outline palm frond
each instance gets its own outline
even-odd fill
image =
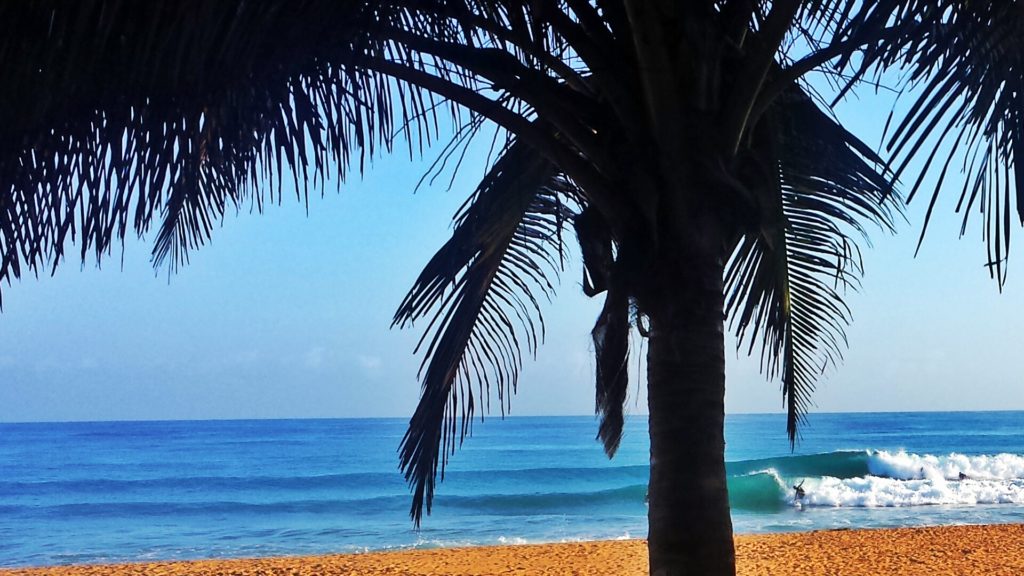
[[[600,419],[597,438],[601,440],[606,454],[612,458],[620,444],[624,425],[624,404],[628,390],[629,333],[631,326],[629,293],[623,286],[623,275],[616,272],[614,245],[612,229],[598,210],[588,207],[575,216],[573,223],[583,258],[582,292],[591,297],[607,291],[602,309],[591,333],[596,358],[595,411]]]
[[[331,175],[342,181],[351,167],[404,138],[411,154],[429,145],[447,123],[458,132],[474,104],[522,128],[538,102],[559,102],[548,92],[574,97],[567,83],[586,90],[574,68],[561,64],[568,42],[539,24],[530,2],[380,2],[308,0],[300,3],[224,1],[132,2],[89,0],[73,3],[47,1],[0,4],[0,85],[0,211],[0,282],[59,264],[69,241],[77,242],[83,261],[90,255],[99,260],[128,234],[142,235],[159,225],[152,257],[156,263],[169,262],[172,269],[187,260],[188,251],[208,241],[212,226],[229,210],[281,200],[282,178],[290,176],[300,200]],[[479,92],[496,86],[473,69],[473,61],[499,53],[534,65],[520,70],[543,90],[510,96],[507,89],[483,97]],[[454,61],[416,49],[428,39],[435,46],[467,45]],[[476,99],[442,106],[444,99],[468,95]],[[406,34],[404,41],[393,38],[396,29]],[[448,123],[437,117],[448,112]]]
[[[588,2],[540,4],[527,0],[504,2],[481,0],[386,2],[307,0],[298,3],[188,0],[140,2],[43,0],[0,5],[0,130],[0,282],[59,264],[70,241],[77,243],[83,260],[92,255],[98,261],[129,234],[143,235],[158,225],[153,260],[175,266],[187,260],[188,251],[208,241],[212,225],[229,210],[281,201],[282,179],[290,176],[301,200],[332,175],[341,183],[351,167],[404,139],[411,155],[423,151],[447,124],[457,133],[475,113],[528,140],[595,195],[608,181],[580,157],[599,158],[605,148],[595,127],[614,111],[599,103],[608,101],[623,113],[631,112],[631,96],[621,89],[622,68],[606,48],[626,42],[612,35],[614,10],[599,11]],[[542,112],[545,123],[532,122]]]
[[[406,15],[403,9],[384,3],[310,1],[298,7],[288,3],[204,2],[120,2],[85,0],[78,2],[3,3],[0,7],[0,83],[0,198],[0,282],[58,265],[69,240],[78,242],[83,261],[91,254],[98,260],[128,234],[143,235],[162,219],[152,257],[158,264],[168,259],[173,267],[187,259],[187,251],[207,241],[212,226],[230,208],[281,200],[281,177],[290,174],[299,197],[307,194],[309,182],[322,184],[330,170],[342,181],[355,157],[360,165],[379,148],[391,149],[397,133],[413,142],[413,134],[400,130],[411,125],[428,141],[438,131],[432,99],[425,91],[368,70],[361,62],[391,49],[375,32]],[[434,25],[422,17],[410,27]]]
[[[843,298],[846,288],[857,288],[862,270],[858,240],[867,241],[866,225],[873,224],[892,231],[900,202],[884,164],[874,152],[817,107],[807,94],[795,85],[774,103],[756,132],[751,161],[760,168],[752,181],[765,183],[758,190],[763,208],[761,227],[742,236],[729,263],[726,276],[727,311],[731,328],[736,332],[740,346],[747,345],[749,353],[760,344],[762,366],[771,379],[781,374],[789,438],[794,443],[818,377],[829,366],[838,363],[846,343],[845,328],[852,318]]]
[[[607,291],[603,305],[591,332],[596,363],[595,400],[595,411],[600,419],[597,430],[597,436],[609,458],[614,455],[623,439],[623,427],[626,421],[624,409],[629,388],[629,371],[627,367],[630,354],[631,304],[630,295],[624,284],[624,274],[616,271],[614,243],[611,227],[598,210],[590,206],[574,217],[572,221],[583,258],[583,293],[591,297]]]
[[[1024,153],[1024,114],[1022,108],[1024,89],[1024,11],[1018,1],[968,2],[955,1],[895,3],[889,0],[874,9],[879,14],[861,26],[888,26],[899,32],[869,47],[857,69],[859,75],[897,71],[906,75],[904,89],[915,95],[908,110],[888,129],[887,146],[893,155],[896,176],[921,166],[909,189],[908,202],[918,194],[929,174],[936,176],[918,246],[923,239],[934,208],[951,169],[965,175],[956,207],[963,212],[962,236],[973,213],[977,212],[983,220],[982,233],[988,249],[988,267],[1001,286],[1005,279],[1012,214],[1024,225],[1024,167],[1017,161]]]
[[[430,260],[395,314],[393,325],[407,326],[426,316],[430,320],[417,349],[425,352],[421,370],[421,398],[400,446],[400,464],[414,492],[410,516],[419,524],[425,507],[430,513],[438,471],[443,479],[447,458],[467,434],[479,401],[490,403],[490,388],[495,387],[503,416],[516,387],[523,352],[534,353],[545,332],[537,296],[551,297],[555,288],[549,278],[561,269],[563,226],[571,216],[576,194],[574,186],[560,175],[551,163],[525,143],[515,142],[507,146],[458,216],[452,237]]]
[[[624,407],[628,390],[629,335],[631,326],[629,296],[623,288],[613,283],[608,289],[604,304],[592,332],[596,361],[596,411],[600,419],[597,438],[601,441],[606,454],[610,458],[614,456],[621,442],[624,429]]]

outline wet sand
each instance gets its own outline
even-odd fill
[[[73,576],[194,575],[254,576],[347,575],[435,575],[439,576],[502,575],[578,575],[639,576],[647,573],[646,543],[640,540],[442,549],[344,555],[102,565],[0,570],[0,576],[27,575]],[[764,535],[741,535],[736,538],[738,574],[745,576],[778,575],[850,576],[895,574],[902,575],[1024,575],[1024,525],[989,525],[877,530],[844,530]]]

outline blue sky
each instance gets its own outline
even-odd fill
[[[310,201],[309,214],[294,200],[267,209],[265,214],[228,215],[210,245],[192,254],[191,263],[169,281],[165,271],[153,272],[148,257],[151,238],[126,244],[123,269],[116,253],[102,267],[66,262],[54,277],[30,278],[3,288],[5,305],[0,321],[0,421],[219,418],[409,416],[416,402],[418,357],[412,356],[419,330],[389,330],[391,315],[425,262],[449,235],[451,217],[482,173],[482,158],[470,159],[450,192],[445,182],[411,193],[425,166],[399,154],[377,160],[364,176]],[[1024,409],[1016,331],[1024,300],[1017,262],[1011,260],[1009,284],[1001,295],[981,265],[985,255],[978,224],[958,241],[959,216],[952,214],[953,193],[945,196],[919,258],[912,258],[925,202],[916,201],[898,237],[873,234],[874,248],[865,251],[866,275],[862,291],[848,296],[855,319],[844,363],[825,377],[814,397],[820,411]],[[585,299],[579,289],[579,269],[571,266],[562,277],[557,299],[545,309],[549,335],[535,362],[526,363],[512,414],[589,414],[594,406],[589,332],[601,302]],[[734,353],[729,343],[727,407],[730,412],[776,412],[783,407],[778,385],[760,376],[756,360]],[[888,108],[869,101],[846,104],[839,113],[871,144]],[[646,412],[642,387],[635,377],[628,411],[639,417]]]

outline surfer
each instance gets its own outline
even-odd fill
[[[961,481],[971,478],[962,471],[960,471],[958,475],[958,480]]]
[[[799,501],[803,499],[805,495],[805,490],[802,488],[804,481],[803,479],[798,485],[793,486],[795,493],[795,500]]]

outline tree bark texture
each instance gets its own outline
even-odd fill
[[[724,403],[725,377],[723,307],[723,258],[712,249],[699,250],[707,254],[671,259],[656,266],[640,307],[650,320],[648,363],[648,386],[650,449],[649,514],[649,556],[651,576],[734,576],[735,560],[724,457]]]

